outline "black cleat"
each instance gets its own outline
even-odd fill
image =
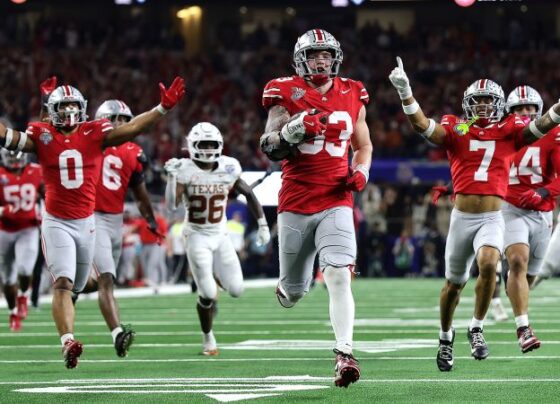
[[[116,350],[117,355],[120,357],[127,357],[128,351],[134,340],[135,335],[135,331],[128,325],[127,326],[121,325],[123,331],[117,335],[114,345]]]
[[[467,334],[469,342],[471,346],[471,355],[477,360],[482,360],[487,358],[489,354],[489,351],[483,335],[483,329],[476,327],[471,330],[469,328]]]
[[[436,359],[437,365],[440,371],[444,372],[445,371],[451,371],[453,367],[453,346],[455,335],[455,331],[456,330],[452,329],[452,340],[450,341],[443,340],[439,339],[439,346],[437,355]]]

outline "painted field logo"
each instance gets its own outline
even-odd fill
[[[328,389],[332,383],[331,379],[313,377],[306,375],[300,376],[273,376],[262,378],[167,378],[145,379],[97,379],[65,380],[53,381],[51,387],[47,387],[48,382],[41,382],[43,387],[26,388],[13,390],[20,393],[51,394],[132,394],[153,395],[169,394],[196,395],[201,394],[220,402],[230,402],[254,399],[265,397],[279,396],[286,392]],[[323,384],[328,380],[329,386]]]

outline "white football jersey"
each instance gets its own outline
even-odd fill
[[[218,160],[218,167],[211,171],[201,170],[191,159],[185,158],[181,159],[181,166],[178,171],[177,182],[186,185],[187,191],[183,198],[186,209],[185,222],[185,234],[199,232],[211,235],[226,232],[227,219],[225,213],[228,195],[232,187],[240,177],[242,170],[239,162],[234,158],[222,156]]]

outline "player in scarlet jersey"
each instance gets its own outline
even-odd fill
[[[49,118],[49,122],[32,122],[24,132],[0,125],[0,145],[7,149],[35,153],[43,170],[46,192],[46,211],[41,225],[42,243],[47,266],[53,277],[54,285],[52,309],[53,317],[63,345],[63,356],[67,369],[76,367],[83,348],[81,343],[74,339],[74,307],[72,303],[72,291],[80,292],[87,281],[92,264],[95,242],[95,222],[94,218],[95,196],[103,159],[103,149],[125,143],[146,130],[177,104],[184,95],[184,79],[176,78],[167,90],[160,82],[161,101],[158,106],[137,116],[129,122],[115,129],[107,119],[87,121],[86,108],[88,103],[77,89],[68,85],[59,86],[49,95],[46,107]]]
[[[294,51],[294,65],[297,75],[271,80],[264,89],[262,103],[269,113],[265,131],[260,140],[261,149],[271,160],[282,160],[282,186],[279,193],[278,224],[280,251],[280,277],[276,292],[280,305],[290,308],[308,292],[312,279],[314,257],[319,254],[319,262],[330,297],[330,316],[336,340],[335,353],[335,384],[343,388],[358,380],[360,375],[359,366],[352,353],[354,314],[354,303],[350,284],[356,256],[356,243],[352,212],[354,191],[361,192],[368,182],[372,151],[372,145],[366,119],[366,107],[370,97],[361,82],[337,76],[344,57],[339,42],[329,33],[321,29],[313,29],[298,38]],[[351,144],[353,151],[352,165],[348,165],[348,149]]]
[[[99,307],[110,330],[117,355],[121,357],[127,356],[128,350],[133,341],[135,333],[130,326],[121,325],[117,303],[114,297],[113,288],[116,277],[116,266],[120,258],[122,247],[123,212],[126,193],[129,185],[138,203],[138,208],[141,214],[148,222],[148,229],[159,237],[156,221],[144,180],[144,170],[148,161],[142,150],[136,143],[128,142],[121,145],[104,148],[101,176],[96,195],[95,216],[96,235],[93,267],[97,275],[97,284],[99,303]],[[96,110],[95,119],[109,119],[113,126],[117,128],[131,121],[133,117],[131,110],[122,100],[107,100]]]
[[[40,166],[27,162],[26,154],[2,149],[0,153],[3,165],[0,169],[0,277],[4,286],[4,294],[10,311],[9,322],[11,331],[19,331],[21,327],[21,321],[27,317],[30,280],[34,265],[38,255],[39,235],[39,224],[37,200],[42,191],[42,175]],[[18,283],[21,293],[18,297]]]
[[[503,91],[497,83],[487,79],[476,80],[464,93],[463,108],[468,121],[464,121],[453,115],[444,116],[440,124],[426,117],[414,97],[400,58],[396,58],[398,65],[391,73],[389,78],[402,100],[403,109],[415,131],[433,143],[445,147],[449,158],[452,178],[456,198],[446,245],[446,281],[440,295],[440,343],[436,360],[438,367],[441,371],[450,371],[453,366],[453,345],[455,332],[452,326],[453,315],[461,292],[468,279],[468,260],[475,254],[480,273],[476,283],[474,314],[467,331],[472,356],[480,361],[488,356],[488,348],[483,335],[483,323],[495,286],[496,265],[503,251],[504,239],[504,220],[500,210],[502,199],[506,196],[511,155],[524,145],[533,142],[560,123],[560,104],[555,105],[542,117],[532,121],[528,126],[527,121],[516,115],[510,115],[502,120],[505,99]]]
[[[560,130],[557,126],[546,136],[520,150],[514,155],[510,172],[508,191],[502,209],[506,225],[505,240],[505,251],[508,267],[507,292],[514,313],[518,340],[521,351],[525,353],[540,347],[540,342],[531,328],[528,315],[529,289],[543,262],[543,257],[550,240],[553,219],[552,212],[556,206],[555,197],[560,194],[560,187],[557,177],[560,172]],[[506,111],[533,120],[542,116],[543,102],[539,92],[528,86],[524,85],[516,88],[509,94],[506,105]]]

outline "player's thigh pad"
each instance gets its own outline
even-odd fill
[[[198,288],[198,294],[202,297],[208,299],[215,299],[217,295],[217,286],[213,274],[213,258],[214,250],[217,246],[218,239],[217,236],[208,236],[195,233],[187,235],[185,240],[186,252],[191,272]]]
[[[15,258],[14,265],[18,275],[31,276],[38,254],[39,242],[39,229],[35,227],[24,229],[19,231],[17,237],[15,245]]]
[[[122,243],[122,215],[115,215],[96,212],[95,217],[96,236],[94,258],[94,269],[100,274],[109,273],[116,277],[115,243],[117,245],[118,253],[117,260],[120,255],[120,247]]]
[[[529,243],[529,247],[530,251],[528,267],[528,275],[533,276],[537,275],[543,262],[547,248],[550,242],[553,222],[552,212],[534,212],[536,216],[531,224]],[[556,265],[560,265],[560,262],[556,262]]]
[[[213,265],[214,269],[214,273],[220,282],[221,285],[231,296],[236,297],[240,296],[243,292],[244,288],[243,283],[243,276],[240,262],[236,251],[229,236],[226,234],[221,237],[219,246],[214,252],[214,261]]]
[[[17,237],[17,233],[12,233],[0,230],[0,279],[3,285],[14,285],[17,281],[17,272],[13,264],[15,256],[15,241]]]
[[[516,244],[522,244],[529,245],[529,237],[532,219],[531,217],[533,212],[528,210],[518,208],[504,201],[502,204],[502,214],[505,222],[504,245],[504,249],[507,250],[509,246]]]
[[[76,272],[76,252],[77,248],[74,235],[77,231],[76,221],[59,219],[45,213],[41,226],[41,234],[42,246],[47,268],[55,280],[61,277],[68,278],[71,282],[75,282]]]
[[[80,219],[78,236],[77,241],[76,266],[76,277],[73,290],[76,292],[82,291],[88,280],[92,268],[95,249],[95,240],[96,236],[95,225],[95,219],[93,215],[83,219]]]
[[[348,207],[338,207],[326,210],[323,217],[320,221],[316,229],[315,236],[315,244],[319,253],[319,263],[322,270],[327,266],[340,267],[346,266],[354,264],[356,257],[356,240],[352,209]]]
[[[482,214],[471,214],[462,212],[454,208],[451,213],[449,232],[447,238],[445,250],[445,264],[446,268],[445,275],[446,279],[455,284],[463,284],[468,280],[470,267],[468,265],[470,259],[476,251],[473,247],[473,242],[478,231],[482,226],[484,218]]]
[[[476,254],[481,247],[486,246],[496,248],[502,256],[504,249],[504,244],[505,222],[501,211],[493,211],[479,214],[481,216],[480,221],[481,225],[474,237],[473,247]]]
[[[292,300],[301,298],[309,289],[313,272],[313,266],[316,253],[315,241],[314,237],[316,228],[320,219],[320,214],[308,215],[297,214],[289,212],[283,212],[278,215],[279,262],[280,260],[280,282],[289,299]]]

